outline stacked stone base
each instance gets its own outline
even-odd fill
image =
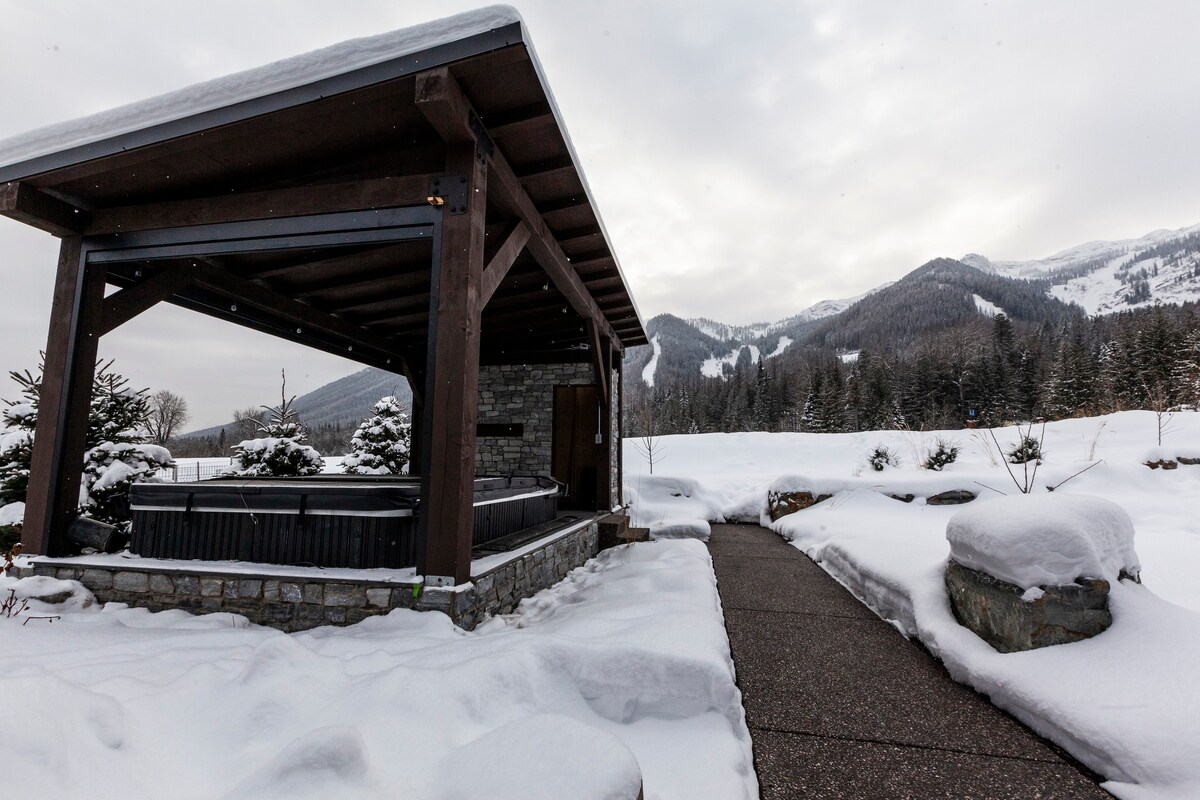
[[[521,600],[558,582],[573,569],[595,556],[598,550],[598,525],[593,519],[544,540],[543,544],[478,576],[470,584],[449,588],[424,588],[421,584],[378,580],[365,576],[361,581],[305,575],[288,576],[221,571],[216,565],[207,570],[201,562],[189,561],[173,566],[138,566],[136,559],[116,567],[72,563],[68,560],[36,559],[28,573],[82,582],[101,602],[119,602],[153,611],[179,609],[198,614],[227,612],[242,615],[252,622],[292,633],[324,625],[347,625],[399,608],[446,613],[459,626],[470,631],[487,615],[510,613]]]

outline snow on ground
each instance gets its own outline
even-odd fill
[[[861,352],[860,350],[856,350],[837,354],[842,363],[855,363],[858,359]]]
[[[701,373],[707,377],[724,377],[724,365],[735,367],[744,349],[750,349],[750,364],[756,364],[760,359],[760,349],[755,345],[743,345],[735,348],[729,353],[723,356],[710,356],[701,364]]]
[[[398,797],[601,798],[629,788],[635,762],[644,778],[647,798],[757,797],[749,743],[708,554],[699,541],[651,542],[607,551],[507,617],[491,619],[471,633],[455,628],[445,615],[401,610],[353,626],[286,635],[227,613],[196,617],[177,610],[154,614],[116,604],[34,606],[32,612],[62,614],[54,623],[0,619],[0,681],[5,687],[5,797],[42,798],[94,796],[98,785],[111,797],[246,798]],[[68,585],[33,586],[38,579],[0,579],[0,593],[27,586],[41,593]]]
[[[1200,491],[1200,465],[1153,471],[1142,465],[1148,451],[1185,455],[1200,446],[1200,414],[1178,414],[1161,450],[1155,449],[1156,420],[1151,412],[1127,412],[1104,417],[1050,423],[1045,430],[1045,463],[1038,471],[1034,499],[1088,465],[1097,465],[1058,488],[1055,495],[1105,497],[1130,514],[1144,586],[1122,582],[1112,588],[1113,627],[1091,640],[1022,653],[1000,654],[954,621],[941,577],[949,552],[946,529],[954,514],[984,506],[930,506],[923,498],[952,487],[981,493],[981,498],[1019,495],[985,431],[954,431],[924,434],[898,431],[832,435],[744,433],[665,437],[652,499],[659,503],[669,475],[691,482],[690,508],[716,507],[726,519],[752,518],[765,509],[766,487],[779,476],[806,475],[816,487],[835,492],[831,499],[780,520],[772,526],[902,631],[918,638],[944,662],[954,678],[972,686],[1110,780],[1104,787],[1123,799],[1200,797],[1200,689],[1194,677],[1200,658],[1200,521],[1193,510]],[[938,435],[963,445],[959,460],[940,473],[915,468]],[[878,473],[866,466],[866,453],[881,442],[901,454],[901,467]],[[649,480],[635,450],[626,447],[626,482],[632,488]],[[1016,440],[1015,430],[996,431],[1002,445]],[[887,493],[918,495],[908,505],[887,497]]]
[[[644,368],[642,372],[642,381],[649,387],[653,387],[657,364],[662,351],[661,345],[659,341],[659,337],[656,334],[651,341],[653,352],[651,359]]]
[[[982,314],[993,317],[1006,312],[1002,308],[989,301],[977,294],[972,295],[976,307]]]
[[[780,355],[792,344],[794,340],[786,336],[781,336],[775,349],[769,354],[764,357],[767,358],[773,358]]]

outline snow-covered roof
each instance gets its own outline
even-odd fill
[[[495,5],[387,33],[347,41],[88,116],[43,127],[0,141],[0,167],[18,164],[109,139],[306,86],[406,56],[422,53],[480,34],[523,22],[518,12],[510,6]],[[422,69],[438,65],[434,60],[418,65]],[[11,179],[0,172],[0,180]]]

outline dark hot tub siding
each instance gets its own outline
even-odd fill
[[[144,557],[181,559],[232,560],[274,564],[356,568],[401,568],[415,565],[415,518],[411,516],[370,516],[353,514],[353,508],[379,503],[376,498],[305,498],[301,481],[277,493],[264,489],[236,495],[210,481],[193,484],[145,484],[134,486],[134,506],[160,506],[166,510],[134,508],[131,551]],[[479,545],[555,518],[558,496],[551,494],[524,497],[520,495],[548,487],[549,482],[516,479],[508,493],[516,496],[474,506],[473,545]],[[301,512],[302,496],[312,507],[333,510],[339,499],[345,500],[346,514]],[[476,500],[493,499],[494,490],[480,490]],[[355,494],[371,493],[371,487],[359,485]],[[380,493],[395,493],[379,484]],[[486,479],[478,485],[502,479]],[[265,507],[278,513],[263,513]]]

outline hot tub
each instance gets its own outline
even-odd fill
[[[274,564],[361,568],[397,568],[415,565],[416,514],[420,496],[419,477],[323,475],[304,478],[221,478],[196,482],[168,484],[142,483],[131,487],[132,534],[131,552],[146,557],[180,559],[235,560]],[[484,477],[475,479],[473,547],[555,518],[560,485],[549,478]]]

